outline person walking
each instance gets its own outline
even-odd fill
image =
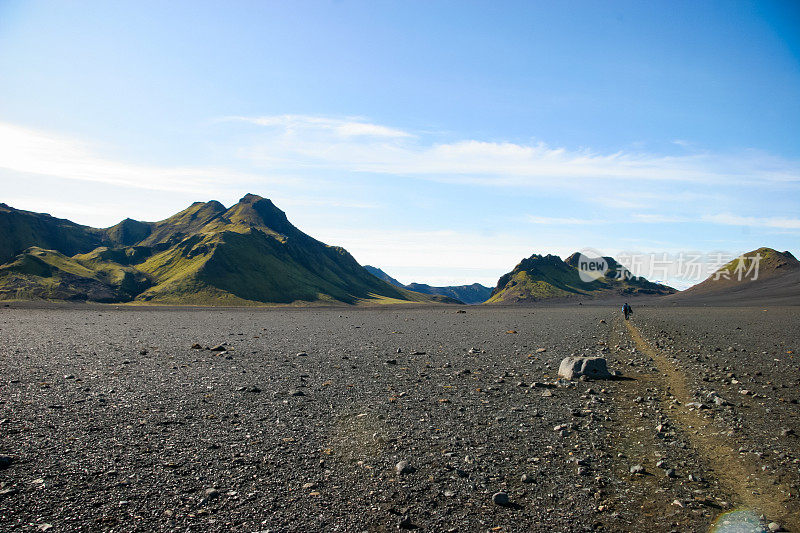
[[[633,312],[631,307],[626,301],[623,305],[622,309],[624,316],[625,320],[628,320],[629,314],[630,316]]]

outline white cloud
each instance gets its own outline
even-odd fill
[[[222,168],[175,167],[151,166],[118,161],[99,155],[89,143],[42,131],[0,122],[0,169],[27,174],[36,174],[74,180],[81,180],[142,189],[183,192],[207,195],[219,194],[230,185],[263,182],[261,177]]]
[[[697,152],[676,156],[621,151],[604,154],[586,149],[570,150],[552,147],[544,143],[523,144],[466,139],[449,142],[435,142],[430,139],[392,128],[362,121],[298,115],[255,117],[237,117],[233,119],[266,126],[259,138],[244,154],[266,169],[310,168],[334,171],[362,172],[416,177],[446,182],[513,187],[562,187],[578,183],[591,186],[613,180],[629,183],[656,182],[680,182],[698,184],[722,184],[778,182],[800,182],[800,163],[755,151],[746,151],[735,155]]]
[[[693,221],[691,218],[657,214],[647,214],[637,213],[631,215],[631,218],[638,222],[647,223],[676,223]]]
[[[548,217],[532,215],[527,215],[526,220],[532,224],[545,225],[594,225],[607,223],[608,221],[603,220],[560,217]]]
[[[275,116],[251,117],[234,116],[222,119],[228,121],[237,121],[246,122],[262,126],[283,128],[285,133],[292,134],[313,131],[326,131],[341,137],[368,137],[391,138],[399,139],[413,137],[410,133],[394,128],[367,122],[355,117],[341,119],[303,115],[279,115]]]
[[[744,226],[764,228],[793,229],[800,229],[800,219],[796,218],[772,217],[761,217],[743,216],[726,213],[721,214],[702,216],[704,221],[725,225]]]

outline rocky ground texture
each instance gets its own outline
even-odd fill
[[[798,530],[800,511],[800,359],[800,315],[797,308],[638,308],[630,323],[620,319],[616,307],[488,308],[275,309],[261,310],[103,308],[19,309],[13,305],[0,311],[0,531],[396,531],[403,528],[433,531],[704,531],[728,511],[747,508],[776,529]],[[567,356],[602,355],[621,377],[612,380],[567,382],[556,378],[560,360]]]

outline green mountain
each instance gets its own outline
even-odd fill
[[[761,247],[738,257],[721,267],[704,281],[674,295],[666,300],[671,303],[699,304],[752,305],[766,303],[792,305],[800,304],[800,262],[788,251],[782,252],[766,247]]]
[[[486,304],[532,302],[556,298],[583,297],[596,298],[600,297],[651,294],[661,295],[676,292],[671,287],[651,282],[641,277],[635,277],[625,268],[610,257],[604,258],[608,267],[608,274],[590,282],[583,281],[580,276],[579,265],[580,253],[574,253],[565,260],[555,255],[544,256],[536,254],[522,261],[510,272],[501,277]]]
[[[14,209],[4,203],[0,203],[0,264],[7,262],[26,249],[33,246],[39,246],[46,249],[57,250],[67,255],[71,255],[88,252],[99,246],[107,244],[109,235],[104,231],[76,224],[68,220],[55,218],[48,214],[31,212]]]
[[[281,210],[268,200],[249,193],[228,210],[218,202],[196,203],[168,219],[151,223],[126,219],[111,228],[95,229],[45,215],[15,210],[5,205],[0,210],[0,241],[5,244],[5,264],[0,265],[0,299],[33,299],[84,300],[104,302],[146,302],[162,304],[219,305],[301,304],[316,302],[368,303],[433,302],[456,303],[451,299],[420,294],[378,280],[361,267],[346,250],[317,241],[292,225]]]

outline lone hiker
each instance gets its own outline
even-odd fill
[[[626,302],[622,305],[622,309],[624,316],[625,320],[628,320],[629,315],[633,314],[633,311],[630,305]]]

